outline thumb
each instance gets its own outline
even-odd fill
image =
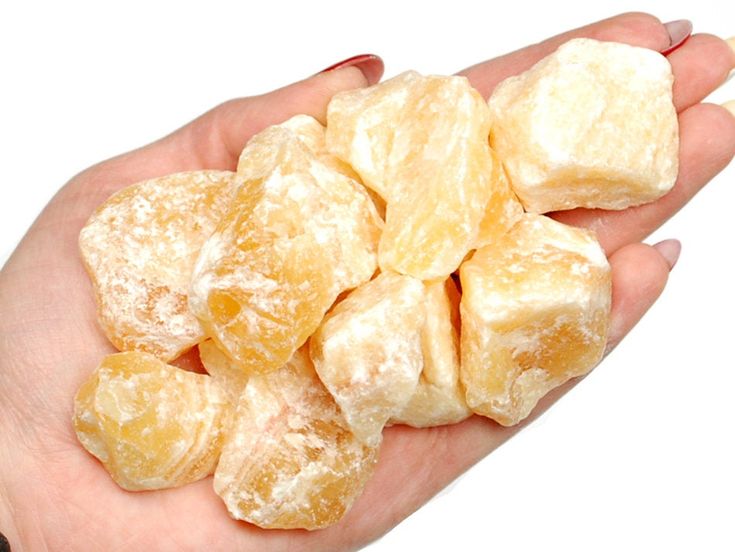
[[[280,123],[297,114],[311,115],[322,123],[326,124],[326,108],[332,96],[341,91],[369,86],[379,82],[385,66],[378,56],[367,54],[350,58],[334,65],[304,80],[260,96],[231,100],[220,105],[175,133],[172,138],[184,137],[188,134],[188,142],[197,149],[195,157],[207,168],[233,169],[248,139],[270,125]]]

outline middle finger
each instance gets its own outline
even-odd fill
[[[641,241],[680,209],[708,182],[728,164],[735,154],[735,117],[723,107],[710,104],[697,104],[687,109],[679,115],[680,142],[679,155],[679,174],[674,188],[666,195],[655,202],[618,211],[610,211],[594,209],[576,209],[552,214],[553,218],[564,223],[587,228],[596,231],[601,244],[608,255],[627,244]]]

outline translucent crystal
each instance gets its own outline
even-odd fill
[[[495,245],[481,248],[459,269],[463,293],[461,301],[461,379],[466,391],[467,403],[474,412],[490,417],[504,425],[512,425],[527,417],[540,398],[569,379],[587,373],[601,359],[607,338],[611,300],[611,274],[605,255],[591,232],[566,226],[543,216],[527,214]]]
[[[334,523],[342,517],[362,490],[373,469],[378,450],[358,441],[351,432],[335,402],[318,379],[306,351],[298,350],[286,365],[275,372],[252,376],[240,399],[234,424],[215,474],[214,486],[234,518],[245,520],[265,528],[294,528],[317,529]]]
[[[373,446],[380,442],[382,429],[390,417],[401,411],[415,391],[423,364],[421,334],[425,319],[425,290],[422,282],[409,276],[382,272],[377,278],[353,291],[330,312],[310,341],[310,354],[321,380],[340,406],[347,422],[357,437]]]
[[[476,242],[474,248],[478,248],[494,243],[504,234],[522,217],[524,210],[516,195],[512,190],[503,165],[495,152],[491,150],[491,156],[493,160],[491,179],[493,183],[491,196],[486,207],[485,213],[481,221]]]
[[[398,414],[392,417],[391,422],[419,427],[429,427],[457,423],[472,414],[466,403],[464,391],[459,381],[460,359],[459,361],[460,294],[452,278],[447,280],[425,285],[425,300],[426,318],[421,334],[423,365],[418,384],[411,398]]]
[[[376,268],[377,246],[382,224],[373,204],[360,184],[322,162],[309,146],[315,142],[312,134],[290,128],[287,124],[268,128],[253,138],[242,152],[238,168],[240,186],[231,206],[214,233],[203,246],[193,275],[189,302],[191,309],[220,348],[248,372],[266,372],[281,367],[313,332],[339,293],[370,279]]]
[[[82,386],[75,397],[74,427],[80,441],[87,450],[101,461],[118,485],[127,490],[150,490],[180,486],[200,479],[212,473],[219,457],[230,416],[229,404],[225,395],[209,376],[193,373],[165,364],[152,355],[142,352],[127,352],[107,356],[88,380]]]
[[[386,201],[386,226],[380,242],[379,259],[381,270],[403,273],[423,280],[444,279],[457,268],[468,251],[477,244],[480,222],[489,210],[488,204],[493,194],[495,169],[488,144],[489,113],[485,103],[464,77],[422,76],[414,72],[408,72],[373,87],[338,93],[328,106],[327,146],[331,152],[351,165],[366,184]],[[499,217],[493,222],[501,227],[506,221]]]

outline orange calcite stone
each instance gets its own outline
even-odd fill
[[[444,279],[457,268],[464,257],[477,243],[480,224],[485,215],[495,211],[487,205],[494,194],[493,163],[488,143],[490,123],[488,106],[464,77],[422,76],[414,72],[407,72],[386,82],[367,88],[335,94],[328,107],[327,146],[330,151],[351,165],[366,184],[386,201],[386,226],[380,242],[379,265],[383,271],[394,271],[425,280]],[[507,222],[499,216],[494,222],[501,226]]]
[[[487,205],[485,213],[480,225],[475,248],[479,248],[494,243],[514,225],[522,216],[524,212],[520,202],[511,188],[506,172],[496,153],[491,150],[491,154],[493,161],[491,179],[493,183],[492,193]]]
[[[190,279],[199,250],[228,208],[235,189],[234,172],[197,171],[170,175],[146,181],[119,191],[97,209],[81,232],[79,241],[82,259],[93,283],[101,327],[112,343],[120,350],[139,350],[149,352],[168,362],[205,338],[199,322],[188,310],[187,297]]]
[[[220,454],[230,416],[229,404],[225,395],[208,376],[185,371],[166,364],[149,354],[142,352],[127,352],[107,356],[89,379],[82,386],[75,397],[74,427],[79,440],[88,451],[100,460],[118,485],[127,490],[150,490],[181,486],[205,477],[213,472]]]
[[[678,142],[669,63],[658,52],[582,39],[570,42],[525,73],[502,82],[487,104],[464,77],[423,76],[411,71],[378,85],[336,94],[328,106],[327,129],[311,116],[297,115],[252,137],[239,158],[237,172],[203,171],[176,174],[143,182],[115,194],[95,212],[79,236],[82,258],[93,283],[101,326],[115,346],[128,352],[107,356],[75,396],[73,425],[79,440],[125,490],[148,490],[180,486],[214,474],[214,488],[232,517],[269,529],[320,529],[338,522],[353,505],[374,470],[384,426],[397,423],[422,428],[457,423],[476,412],[509,427],[526,418],[548,391],[590,371],[603,356],[609,330],[612,271],[594,234],[533,213],[584,206],[616,209],[654,199],[667,191],[676,179]],[[207,376],[165,364],[196,345]]]
[[[667,193],[677,179],[679,142],[677,113],[672,100],[673,69],[666,57],[653,50],[619,43],[579,38],[569,41],[524,73],[504,80],[495,89],[489,101],[492,123],[489,143],[502,159],[515,192],[528,212],[541,213],[577,207],[619,209],[652,201]]]
[[[503,425],[512,425],[527,417],[540,398],[552,389],[572,378],[588,373],[601,359],[607,339],[611,301],[611,273],[605,255],[591,232],[566,226],[543,216],[526,215],[496,244],[478,250],[460,269],[463,294],[461,301],[461,380],[465,388],[467,403],[474,412],[490,417]]]
[[[426,285],[425,298],[426,319],[421,332],[421,341],[423,357],[423,365],[418,384],[411,398],[398,414],[392,417],[391,423],[410,425],[414,427],[430,427],[455,423],[463,420],[470,416],[471,412],[466,404],[464,391],[459,381],[460,361],[459,357],[460,301],[460,293],[451,277],[446,280]]]
[[[213,340],[207,339],[199,344],[199,354],[201,362],[207,372],[212,378],[215,383],[227,394],[233,404],[236,404],[238,399],[248,380],[248,374],[223,352],[217,346]]]
[[[339,293],[369,280],[377,267],[377,249],[382,223],[372,202],[360,184],[320,160],[320,156],[309,147],[314,144],[313,125],[304,132],[302,123],[270,127],[254,137],[243,151],[238,166],[239,189],[228,211],[213,234],[202,247],[192,280],[189,304],[209,335],[223,351],[248,373],[267,372],[281,367],[315,330]]]
[[[421,334],[425,319],[425,289],[422,282],[409,276],[382,272],[377,278],[359,287],[338,304],[327,316],[309,343],[311,357],[321,380],[339,405],[349,426],[358,438],[371,445],[380,443],[382,428],[391,417],[401,411],[414,394],[423,364]]]
[[[330,153],[326,147],[325,128],[311,116],[303,115],[296,115],[279,126],[294,131],[323,164],[356,181],[361,182],[360,178],[350,165]],[[381,220],[385,220],[385,201],[375,192],[369,188],[364,188],[373,201]]]
[[[337,405],[316,376],[307,352],[302,349],[297,351],[285,366],[274,372],[251,377],[240,399],[235,420],[215,474],[214,487],[234,518],[248,521],[264,528],[294,528],[317,529],[333,524],[343,516],[361,491],[372,472],[378,450],[361,442],[352,434]]]

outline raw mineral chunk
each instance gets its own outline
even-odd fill
[[[493,162],[488,144],[489,113],[485,102],[464,77],[422,76],[414,72],[408,72],[374,87],[343,92],[335,95],[328,107],[327,146],[331,152],[351,165],[365,184],[379,194],[387,203],[385,230],[380,240],[379,261],[381,269],[399,272],[424,280],[443,279],[456,269],[466,254],[477,242],[480,223],[488,210],[488,203],[493,193]]]
[[[214,382],[224,390],[233,404],[237,404],[238,399],[247,382],[248,376],[246,372],[240,367],[222,351],[217,347],[213,340],[208,339],[199,344],[199,353],[201,362],[208,374],[212,377]]]
[[[353,291],[330,312],[310,341],[310,353],[320,379],[335,399],[356,436],[370,445],[378,445],[383,427],[390,417],[399,413],[414,394],[423,364],[421,334],[425,319],[424,286],[422,282],[409,276],[382,272],[377,278]]]
[[[446,280],[426,285],[425,299],[426,319],[421,332],[421,340],[423,356],[423,367],[417,387],[410,400],[400,412],[392,418],[391,422],[419,427],[428,427],[456,423],[468,417],[471,413],[465,401],[465,395],[459,381],[459,359],[460,295],[452,278]]]
[[[196,171],[170,175],[143,182],[124,189],[112,196],[93,214],[80,234],[81,255],[94,287],[100,323],[105,334],[119,350],[139,350],[149,352],[166,361],[171,360],[203,339],[204,335],[199,323],[189,311],[187,304],[187,294],[192,271],[201,246],[213,231],[228,207],[235,190],[234,172]]]
[[[193,373],[173,367],[144,352],[127,352],[107,356],[89,379],[82,386],[75,397],[74,427],[81,444],[101,461],[118,485],[127,490],[150,490],[180,486],[207,476],[213,472],[220,454],[229,419],[229,404],[224,393],[214,384],[209,376]]]
[[[191,309],[220,348],[248,373],[265,372],[281,367],[314,331],[339,293],[369,280],[377,267],[377,246],[382,224],[373,204],[360,184],[323,163],[309,146],[314,137],[304,137],[287,124],[268,128],[253,138],[242,153],[237,170],[241,185],[228,211],[213,234],[203,246],[193,275],[189,302]]]
[[[524,211],[522,206],[517,197],[511,188],[504,168],[496,153],[491,150],[491,157],[493,158],[491,180],[493,182],[492,193],[487,205],[484,216],[481,222],[475,248],[479,248],[493,243],[509,230],[522,216]]]
[[[323,164],[351,178],[356,181],[361,182],[359,176],[350,165],[330,153],[326,147],[325,128],[313,117],[306,115],[296,115],[280,125],[292,130],[307,146]],[[375,192],[369,188],[364,188],[372,200],[381,219],[385,219],[385,201]]]
[[[337,406],[316,375],[307,352],[302,349],[297,351],[285,366],[272,373],[255,375],[249,381],[240,399],[235,421],[215,474],[214,486],[232,516],[266,528],[296,528],[317,529],[335,523],[345,514],[361,491],[372,472],[378,450],[359,442],[351,432]]]
[[[325,127],[312,117],[307,115],[295,115],[278,126],[292,131],[317,158],[320,162],[336,171],[345,175],[359,182],[359,177],[355,171],[348,164],[331,154],[327,149],[326,144]],[[243,157],[241,162],[246,163],[247,158]]]
[[[490,145],[503,160],[513,188],[528,212],[540,213],[579,207],[620,209],[654,200],[667,193],[675,183],[678,170],[678,127],[676,111],[672,102],[673,75],[668,60],[655,51],[623,44],[597,41],[590,39],[573,39],[524,73],[505,80],[496,88],[489,101],[492,118]]]
[[[466,391],[467,403],[474,412],[490,417],[503,425],[512,425],[527,417],[540,398],[569,379],[588,373],[601,358],[607,338],[611,300],[611,275],[605,255],[591,232],[566,226],[543,216],[527,214],[498,243],[478,250],[460,269],[463,294],[461,301],[461,379]]]

